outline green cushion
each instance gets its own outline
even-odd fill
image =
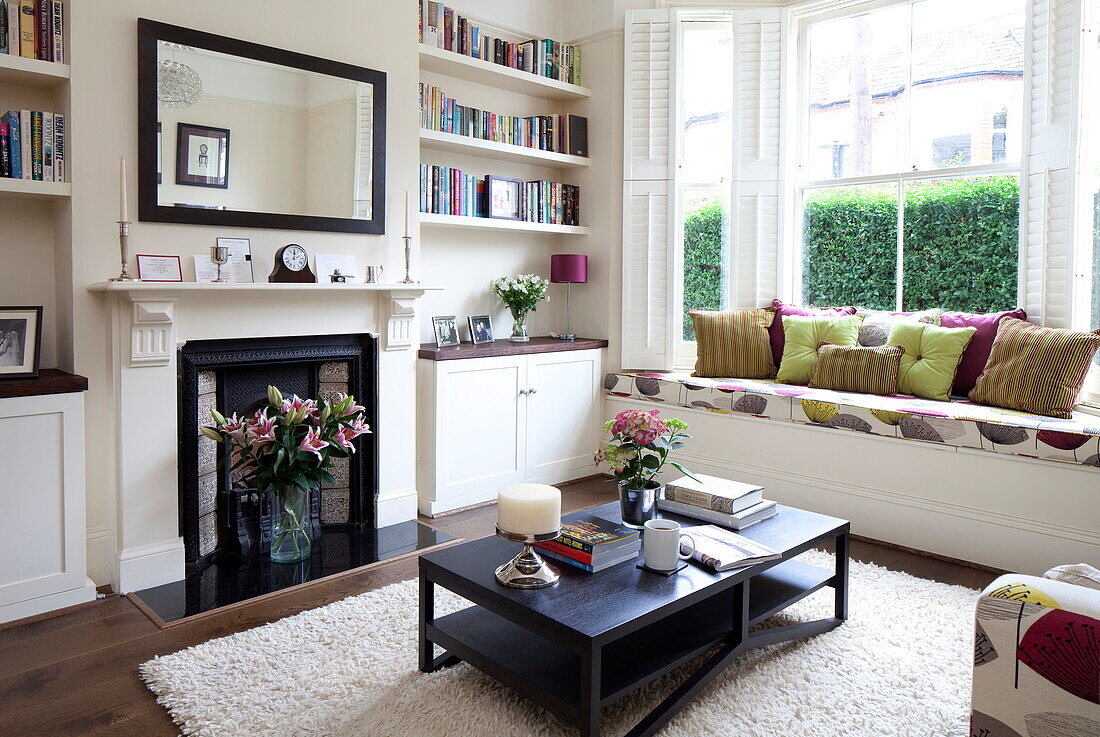
[[[963,353],[976,331],[974,327],[948,328],[921,323],[897,321],[892,325],[887,344],[904,346],[905,352],[901,359],[898,386],[898,392],[941,401],[949,401],[950,390]]]
[[[812,377],[818,360],[818,349],[821,343],[829,343],[842,346],[855,346],[863,317],[857,315],[830,317],[809,317],[782,315],[785,342],[782,358],[776,381],[783,383],[807,385]]]

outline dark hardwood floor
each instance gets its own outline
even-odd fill
[[[177,729],[137,675],[137,665],[157,655],[164,655],[209,640],[263,624],[349,596],[415,577],[417,568],[416,556],[377,564],[212,613],[182,620],[165,629],[158,626],[128,598],[115,596],[48,618],[0,629],[0,734],[26,737],[131,735],[138,737],[178,735]],[[929,579],[977,588],[985,587],[997,574],[863,540],[852,540],[851,557]],[[423,517],[420,521],[466,540],[493,533],[496,511],[491,505],[432,520]],[[563,510],[570,512],[614,500],[614,486],[600,478],[563,486]]]

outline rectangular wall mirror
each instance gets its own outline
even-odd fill
[[[383,234],[385,230],[385,165],[386,73],[148,20],[138,20],[139,61],[139,218],[144,221]]]

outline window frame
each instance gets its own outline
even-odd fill
[[[803,303],[803,231],[805,198],[808,192],[859,185],[893,185],[898,195],[898,222],[897,226],[895,311],[903,310],[904,248],[904,196],[906,184],[911,182],[1004,175],[1017,175],[1023,184],[1023,167],[1027,152],[1026,129],[1018,160],[986,164],[905,171],[821,180],[809,180],[803,176],[810,154],[810,130],[810,68],[809,27],[815,24],[866,15],[885,8],[905,6],[908,31],[905,56],[905,109],[899,135],[903,136],[906,161],[913,162],[913,140],[911,134],[912,108],[912,50],[913,6],[923,0],[878,0],[874,2],[846,2],[819,4],[794,12],[792,27],[797,37],[792,45],[797,86],[786,98],[786,104],[796,106],[797,114],[787,140],[795,152],[786,170],[788,201],[786,220],[791,235],[786,250],[787,273],[781,282],[787,284],[787,292],[795,303]],[[1022,257],[1018,256],[1017,303],[1022,301],[1024,266]],[[1021,201],[1018,248],[1022,247],[1024,233],[1022,220],[1024,207]],[[1018,114],[1027,115],[1025,98]]]
[[[1100,290],[1100,286],[1094,273],[1093,260],[1095,244],[1095,206],[1091,201],[1096,192],[1100,192],[1100,173],[1090,174],[1090,166],[1100,166],[1100,135],[1090,132],[1089,125],[1077,125],[1075,171],[1077,206],[1077,246],[1074,250],[1074,272],[1070,302],[1070,325],[1075,329],[1089,331],[1100,327],[1091,323],[1091,310],[1094,290]],[[1100,98],[1084,94],[1086,77],[1091,73],[1100,70],[1100,39],[1095,28],[1100,19],[1100,0],[1086,0],[1083,4],[1083,34],[1085,39],[1093,38],[1094,43],[1082,43],[1082,55],[1076,86],[1080,95],[1080,103],[1086,106],[1080,113],[1080,121],[1091,119],[1100,112]],[[1094,359],[1078,399],[1078,409],[1093,414],[1100,415],[1100,367]]]

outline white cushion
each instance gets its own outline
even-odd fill
[[[1057,566],[1043,574],[1044,578],[1055,580],[1100,590],[1100,569],[1086,564],[1080,563]]]

